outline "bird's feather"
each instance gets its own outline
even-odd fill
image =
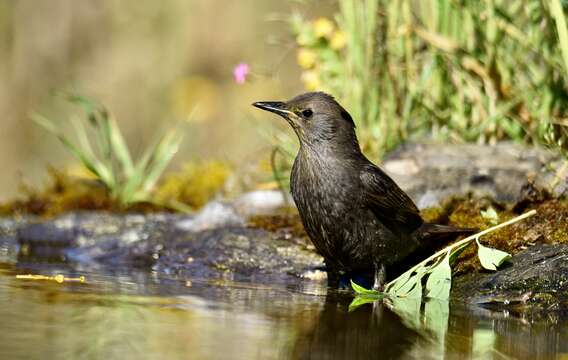
[[[414,203],[407,194],[400,189],[396,183],[379,168],[370,163],[363,168],[359,175],[363,186],[366,204],[381,221],[389,223],[400,224],[406,231],[411,232],[415,230],[421,226],[423,222],[418,209]]]

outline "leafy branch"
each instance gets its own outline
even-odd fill
[[[369,301],[362,302],[361,297],[378,299],[382,296],[413,298],[422,298],[425,292],[426,297],[444,300],[449,299],[451,287],[451,264],[463,250],[475,241],[478,247],[477,255],[482,266],[488,270],[496,270],[505,261],[512,257],[506,252],[484,246],[480,243],[480,238],[487,234],[525,219],[536,214],[536,209],[528,212],[510,220],[487,229],[459,241],[439,251],[416,265],[386,285],[383,294],[377,291],[365,289],[352,282],[352,286],[358,297],[353,301],[359,305]],[[422,284],[424,279],[426,279],[425,290]]]

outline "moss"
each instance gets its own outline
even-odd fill
[[[491,206],[495,209],[499,217],[499,222],[503,222],[532,209],[537,210],[537,214],[530,218],[486,235],[479,240],[485,245],[515,254],[537,243],[568,243],[568,199],[552,199],[546,196],[536,196],[529,200],[525,199],[511,207],[507,208],[488,199],[456,198],[446,201],[442,206],[431,209],[427,209],[422,212],[425,219],[430,222],[441,223],[462,227],[473,227],[481,230],[492,226],[490,219],[484,219],[480,212]],[[454,268],[456,275],[482,270],[476,255],[477,248],[471,245],[460,255]],[[433,250],[437,250],[448,244],[438,244]]]
[[[22,187],[22,199],[0,204],[0,215],[14,216],[20,214],[31,214],[49,217],[66,212],[80,210],[102,210],[116,212],[141,212],[172,211],[171,207],[166,204],[181,203],[196,209],[203,205],[221,190],[230,172],[227,166],[218,162],[202,162],[186,165],[182,171],[169,175],[160,183],[153,202],[142,202],[124,206],[115,201],[104,186],[95,180],[72,176],[65,172],[49,168],[50,181],[44,188],[40,190],[25,186]]]
[[[229,167],[226,164],[216,161],[210,162],[199,162],[186,164],[181,171],[171,174],[166,174],[164,179],[156,191],[156,199],[161,203],[167,203],[173,201],[181,202],[195,209],[199,208],[206,204],[210,199],[221,191],[227,179],[231,172]]]
[[[42,190],[38,190],[27,186],[22,186],[23,199],[10,202],[0,205],[0,213],[4,215],[9,215],[28,214],[49,216],[58,214],[62,212],[76,210],[97,210],[114,208],[116,207],[104,187],[95,181],[75,178],[53,168],[49,168],[50,181],[46,187]]]

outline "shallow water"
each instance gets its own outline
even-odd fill
[[[568,326],[553,315],[533,323],[529,318],[520,319],[504,312],[498,313],[432,302],[420,305],[413,313],[412,306],[395,306],[396,313],[382,303],[366,304],[349,313],[348,306],[353,298],[349,293],[327,290],[323,283],[305,280],[294,280],[287,283],[271,285],[232,282],[228,280],[178,279],[145,272],[76,269],[54,265],[3,263],[0,267],[0,318],[3,324],[0,339],[0,359],[96,359],[144,359],[149,358],[182,359],[261,359],[313,358],[317,359],[372,358],[391,359],[466,358],[497,359],[520,358],[555,358],[560,354],[568,355]],[[15,275],[28,273],[49,275],[63,274],[69,277],[85,276],[86,283],[59,283],[48,280],[19,280]]]

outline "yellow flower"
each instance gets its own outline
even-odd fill
[[[303,82],[306,89],[310,91],[316,90],[320,88],[320,80],[317,71],[312,70],[308,71],[302,72],[301,79]]]
[[[308,49],[302,48],[298,51],[297,57],[297,61],[301,68],[305,69],[309,69],[311,68],[315,65],[316,59],[316,53],[313,51]]]
[[[333,33],[334,29],[334,24],[329,19],[321,17],[321,18],[316,19],[313,24],[314,30],[316,37],[321,38],[327,38],[329,39]]]
[[[346,44],[347,41],[345,33],[339,30],[335,32],[334,33],[330,41],[330,47],[335,50],[339,50],[343,48]]]

